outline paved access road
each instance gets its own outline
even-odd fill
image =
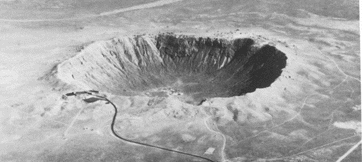
[[[107,98],[106,97],[97,95],[98,93],[98,91],[83,91],[81,92],[75,92],[67,93],[66,96],[75,96],[78,94],[85,94],[90,95],[93,97],[86,99],[84,99],[84,101],[89,103],[94,102],[100,100],[106,101],[106,102],[111,104],[112,105],[114,109],[114,113],[111,125],[111,130],[114,136],[118,137],[117,138],[126,142],[136,144],[147,147],[150,147],[162,150],[176,153],[184,155],[198,158],[202,159],[206,161],[213,162],[217,162],[208,158],[197,155],[192,154],[184,152],[171,149],[158,146],[140,142],[128,139],[125,138],[117,134],[114,128],[117,115],[118,112],[117,107],[114,103]]]

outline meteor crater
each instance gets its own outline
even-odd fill
[[[269,45],[257,46],[253,39],[247,38],[230,40],[213,38],[206,38],[181,35],[165,34],[161,34],[156,36],[145,36],[123,37],[115,38],[108,40],[95,42],[87,46],[75,56],[61,63],[57,69],[59,78],[65,82],[86,89],[94,89],[108,92],[119,95],[143,95],[167,97],[172,95],[177,97],[186,102],[195,104],[207,98],[239,96],[254,91],[258,88],[265,88],[271,85],[281,74],[286,65],[287,58],[285,54],[274,47]]]

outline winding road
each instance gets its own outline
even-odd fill
[[[206,161],[213,162],[217,162],[208,158],[197,155],[192,154],[167,148],[162,147],[145,143],[140,142],[127,139],[117,134],[114,127],[115,125],[116,119],[118,112],[117,108],[115,104],[105,97],[92,94],[90,95],[97,98],[93,98],[88,102],[94,102],[100,100],[106,101],[112,105],[114,109],[114,114],[112,120],[111,126],[111,130],[114,136],[115,136],[119,139],[130,143],[148,147],[154,148],[162,150],[176,153],[180,154],[197,158],[202,159]],[[75,94],[78,92],[74,93]]]

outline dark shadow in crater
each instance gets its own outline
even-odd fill
[[[170,74],[181,80],[182,84],[176,87],[185,93],[192,96],[195,100],[199,101],[203,98],[216,97],[225,97],[236,96],[255,91],[258,88],[264,88],[270,86],[281,74],[283,69],[286,65],[287,58],[284,53],[280,52],[274,47],[267,45],[260,48],[253,46],[254,42],[252,39],[237,39],[230,41],[219,39],[184,37],[176,37],[172,35],[160,35],[157,39],[157,46]]]

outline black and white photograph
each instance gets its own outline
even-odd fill
[[[360,0],[0,0],[0,162],[361,162],[361,101]]]

